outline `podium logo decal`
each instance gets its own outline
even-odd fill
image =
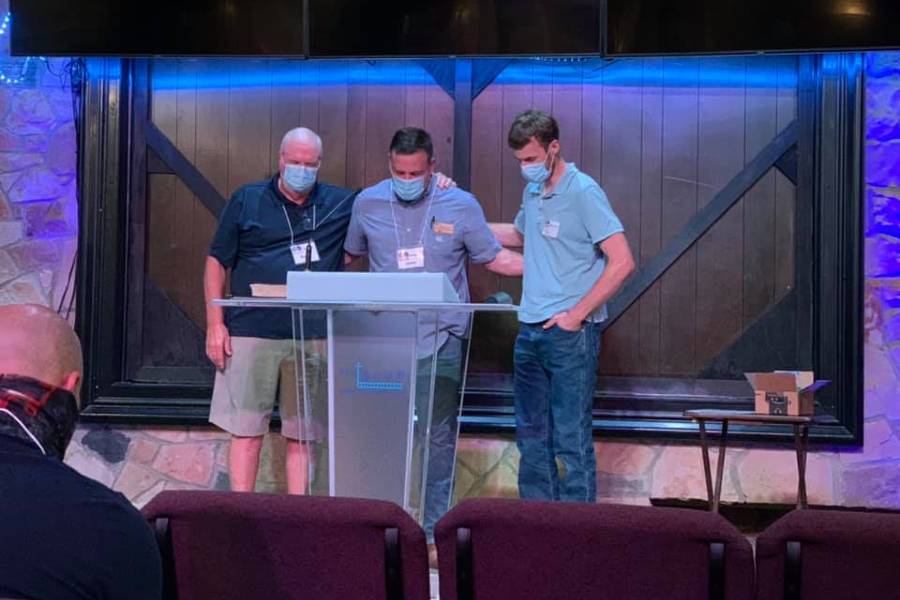
[[[357,362],[355,366],[355,371],[356,389],[362,391],[389,392],[398,392],[403,391],[406,377],[404,371],[393,371],[373,372],[366,369],[362,362]]]

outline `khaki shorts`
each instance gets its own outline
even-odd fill
[[[324,440],[324,428],[312,418],[298,418],[304,413],[302,385],[303,371],[295,368],[295,344],[294,340],[232,337],[232,357],[227,357],[225,371],[216,371],[209,421],[233,435],[251,437],[261,436],[269,431],[269,423],[277,398],[281,416],[281,434],[286,438],[303,441]],[[325,340],[310,340],[305,343],[307,392],[313,413],[324,409],[327,401]],[[298,361],[301,350],[297,347]]]

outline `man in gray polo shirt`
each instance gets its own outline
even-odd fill
[[[507,138],[527,183],[523,193],[522,206],[513,224],[492,224],[491,228],[505,247],[524,247],[524,282],[519,318],[521,324],[514,351],[517,443],[521,456],[518,481],[521,498],[594,502],[596,498],[596,468],[592,434],[592,405],[600,343],[600,323],[607,318],[606,305],[634,269],[634,261],[620,222],[602,189],[593,179],[562,158],[558,124],[553,117],[537,110],[529,110],[515,117]],[[557,458],[563,463],[564,473],[557,468]]]
[[[520,275],[522,271],[522,255],[503,249],[490,231],[479,203],[471,194],[457,188],[441,189],[435,185],[433,147],[430,135],[422,129],[408,127],[396,132],[390,144],[389,159],[392,177],[362,191],[354,204],[345,245],[348,260],[367,254],[372,272],[445,272],[464,303],[469,300],[467,265],[469,260],[484,265],[490,271],[505,275]],[[429,380],[433,352],[438,349],[425,507],[424,523],[429,543],[433,543],[433,526],[449,507],[456,442],[461,371],[468,335],[468,314],[444,313],[439,319],[435,343],[435,321],[420,320],[420,338],[418,348],[420,380]]]

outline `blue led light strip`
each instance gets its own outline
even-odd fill
[[[25,82],[25,76],[31,63],[36,57],[29,57],[24,59],[18,75],[9,75],[0,70],[0,84],[15,85]],[[8,33],[12,18],[10,12],[7,12],[0,23],[0,38],[2,38]]]

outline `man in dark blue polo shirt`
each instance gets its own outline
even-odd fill
[[[270,179],[242,186],[232,196],[223,213],[207,258],[204,280],[207,309],[207,353],[217,369],[209,421],[232,434],[229,456],[231,486],[235,491],[250,491],[254,489],[262,440],[269,427],[269,419],[275,402],[282,362],[294,358],[292,311],[282,309],[230,308],[224,310],[211,302],[224,296],[226,271],[230,271],[230,289],[232,296],[251,296],[250,284],[284,284],[288,270],[336,271],[342,268],[343,245],[356,192],[317,181],[317,172],[322,160],[322,144],[319,136],[307,128],[296,128],[285,134],[280,148],[279,173]],[[307,484],[308,450],[304,442],[312,436],[311,427],[302,427],[295,402],[282,402],[282,434],[287,440],[286,473],[289,493],[304,493]],[[325,335],[323,320],[304,319],[305,336],[313,346]],[[309,347],[308,360],[321,356],[321,348]],[[307,377],[310,385],[320,365],[308,369]]]

